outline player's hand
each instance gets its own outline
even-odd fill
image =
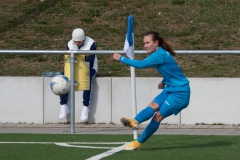
[[[121,55],[117,53],[114,53],[113,58],[114,59],[118,61],[119,61]]]
[[[163,82],[160,82],[158,85],[158,89],[163,89],[165,85]]]

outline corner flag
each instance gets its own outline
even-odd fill
[[[134,36],[133,21],[133,17],[131,14],[128,18],[128,25],[126,37],[124,47],[124,51],[125,51],[127,56],[131,59],[134,59]],[[131,66],[131,75],[132,91],[132,96],[133,112],[133,116],[134,118],[137,114],[136,97],[136,90],[135,73],[135,68]],[[134,137],[134,139],[137,139],[138,135],[137,131],[133,131]]]
[[[127,31],[126,38],[124,46],[124,50],[126,53],[126,54],[129,58],[133,58],[134,50],[134,36],[133,21],[133,17],[131,14],[128,18],[128,26]]]

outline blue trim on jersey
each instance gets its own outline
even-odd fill
[[[163,80],[162,82],[167,85],[174,86],[180,86],[186,84],[190,83],[189,82],[183,73],[181,69],[171,54],[162,48],[160,46],[157,51],[154,52],[146,58],[142,60],[135,60],[124,57],[123,59],[122,55],[119,60],[121,62],[128,65],[133,67],[142,69],[143,68],[155,67],[159,74],[163,76]]]
[[[95,42],[91,45],[90,50],[97,50],[97,43]]]

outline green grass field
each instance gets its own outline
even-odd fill
[[[97,156],[107,156],[100,159],[107,160],[133,160],[137,159],[142,160],[154,160],[158,159],[165,160],[183,160],[188,159],[201,160],[205,159],[210,160],[236,160],[240,159],[239,149],[240,151],[240,136],[207,136],[185,135],[154,135],[147,141],[143,145],[143,149],[139,151],[128,151],[122,150],[121,146],[133,138],[133,135],[97,135],[93,134],[89,135],[67,134],[0,134],[0,159],[3,160],[56,160],[75,160],[96,159]],[[32,142],[30,143],[22,143],[24,142]],[[104,141],[107,144],[103,144]],[[67,148],[66,145],[70,145]],[[110,152],[110,155],[106,155]],[[39,143],[44,142],[46,143]]]

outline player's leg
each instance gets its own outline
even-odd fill
[[[81,115],[81,118],[80,118],[82,122],[87,123],[88,121],[89,108],[88,107],[91,102],[91,97],[93,89],[93,87],[94,79],[96,75],[96,70],[94,69],[90,69],[90,90],[84,90],[83,93],[83,107]]]
[[[147,127],[145,129],[142,133],[140,137],[136,140],[140,143],[143,143],[151,136],[156,132],[159,127],[162,120],[173,114],[168,108],[167,106],[166,108],[166,104],[163,104],[160,109],[159,112],[157,112],[151,120]]]
[[[163,96],[158,95],[154,100],[154,102],[160,106],[160,107],[159,111],[155,114],[153,118],[149,124],[138,139],[134,141],[124,149],[129,150],[136,150],[141,148],[141,144],[145,142],[152,134],[156,132],[160,125],[160,122],[164,119],[173,114],[177,115],[180,111],[188,106],[190,97],[190,89],[189,85],[183,85],[185,86],[173,87],[167,87],[164,89],[166,94]],[[167,98],[164,100],[162,99]]]
[[[173,114],[177,114],[189,104],[190,93],[190,89],[188,85],[184,86],[176,87],[172,88],[167,88],[166,90],[166,93],[171,93],[166,95],[168,95],[163,104],[163,102],[160,95],[153,100],[161,106],[159,110],[154,116],[150,123],[149,124],[145,129],[137,141],[140,143],[142,143],[146,141],[159,127],[162,120]],[[170,90],[168,89],[171,89],[171,92],[167,92]]]
[[[123,125],[131,128],[134,130],[137,130],[139,126],[139,124],[149,119],[154,115],[156,111],[150,106],[148,106],[140,112],[135,118],[128,118],[122,117],[120,120]]]
[[[69,94],[64,94],[66,95],[61,95],[60,98],[60,104],[61,104],[60,108],[59,119],[63,119],[66,118],[69,113],[69,109],[67,105],[68,95]]]
[[[60,95],[60,104],[62,105],[67,104],[68,100],[68,93],[64,95]]]
[[[141,149],[141,145],[153,134],[154,134],[159,127],[162,120],[172,114],[173,114],[166,106],[165,100],[166,102],[166,100],[169,96],[171,92],[167,92],[167,88],[165,88],[162,93],[155,97],[153,101],[154,102],[151,102],[149,106],[152,108],[156,109],[154,110],[158,109],[158,110],[148,125],[144,130],[141,135],[137,140],[132,141],[125,149],[126,150],[136,150]]]
[[[64,95],[60,95],[60,104],[61,104],[60,108],[59,119],[63,119],[66,118],[69,113],[69,109],[67,105],[68,99],[68,93]],[[64,75],[64,73],[61,74]]]
[[[148,125],[144,130],[138,139],[131,142],[125,149],[126,150],[137,150],[141,149],[142,143],[143,143],[151,136],[156,132],[159,127],[162,120],[167,117],[173,114],[165,105],[164,103],[163,106],[161,106],[160,110],[156,112],[156,113],[153,117]]]
[[[155,97],[155,98],[146,108],[139,112],[135,118],[128,118],[122,117],[120,120],[123,125],[132,128],[133,130],[137,130],[139,125],[140,124],[145,121],[153,117],[153,116],[159,109],[159,107],[164,101],[168,95],[164,90],[159,94],[159,95]]]

